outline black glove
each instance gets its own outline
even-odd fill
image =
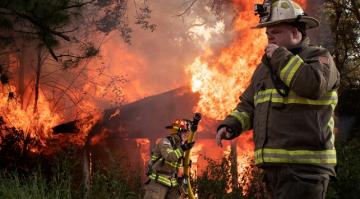
[[[184,144],[180,145],[181,149],[184,151],[190,150],[193,146],[194,146],[195,142],[190,142],[192,143],[185,142]]]

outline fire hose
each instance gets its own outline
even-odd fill
[[[184,167],[183,171],[185,179],[184,180],[185,183],[184,183],[187,187],[187,195],[189,199],[195,199],[195,197],[191,186],[190,179],[190,156],[191,150],[187,150],[189,151],[186,151],[184,159]],[[189,144],[190,143],[194,141],[195,132],[196,134],[198,124],[201,119],[201,114],[199,113],[195,113],[193,117],[193,120],[191,124],[190,134],[188,140]]]

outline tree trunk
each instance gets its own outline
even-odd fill
[[[24,102],[25,86],[25,71],[26,65],[31,64],[27,61],[29,61],[27,58],[27,47],[24,46],[22,49],[21,53],[20,51],[18,74],[18,83],[17,92],[20,100],[21,106],[22,109],[23,107]]]
[[[35,93],[34,108],[33,112],[36,113],[38,108],[39,90],[40,83],[40,79],[42,63],[42,47],[38,47],[37,58],[36,74],[35,81]]]
[[[91,186],[91,180],[92,164],[91,153],[88,146],[86,146],[84,147],[83,160],[83,182],[85,186],[84,187],[84,199],[88,199],[89,197],[90,190]]]
[[[238,189],[238,174],[237,165],[238,167],[237,160],[237,142],[233,140],[232,142],[231,140],[231,152],[230,156],[231,164],[231,176],[232,190],[234,191]]]

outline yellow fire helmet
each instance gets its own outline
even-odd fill
[[[305,24],[305,28],[308,29],[314,28],[319,26],[319,21],[312,17],[306,15],[301,7],[296,3],[291,0],[274,0],[276,1],[265,0],[263,4],[255,4],[255,14],[260,16],[260,22],[253,28],[262,28],[274,25],[281,23],[301,23],[301,22]]]
[[[173,125],[166,126],[166,129],[170,129],[174,130],[175,133],[180,132],[189,132],[190,130],[191,123],[190,120],[182,119],[177,119],[171,124]]]

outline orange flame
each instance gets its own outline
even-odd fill
[[[60,116],[51,112],[50,105],[40,91],[39,98],[38,107],[41,107],[37,113],[34,113],[33,106],[29,106],[26,110],[21,107],[21,104],[17,98],[11,98],[12,92],[16,90],[14,87],[9,85],[8,89],[3,88],[0,94],[0,114],[3,118],[5,123],[10,127],[14,127],[17,129],[21,129],[30,134],[30,137],[38,139],[42,145],[45,145],[45,140],[50,137],[52,132],[51,128],[61,120]],[[12,94],[16,95],[15,93]]]
[[[262,55],[266,44],[266,38],[264,34],[264,30],[250,29],[258,23],[258,19],[253,13],[253,2],[245,1],[244,6],[235,21],[234,25],[234,29],[240,33],[228,47],[222,50],[220,54],[216,56],[209,48],[203,57],[199,57],[186,69],[191,73],[192,79],[192,88],[193,92],[199,92],[200,98],[195,111],[201,112],[207,116],[214,119],[223,119],[238,102],[238,96],[244,91],[248,84],[250,78],[257,65],[260,61]]]
[[[39,92],[38,107],[36,112],[34,112],[34,106],[30,104],[27,108],[23,108],[19,99],[14,91],[16,90],[14,86],[10,85],[5,85],[0,92],[0,115],[3,119],[7,127],[13,127],[18,130],[22,130],[25,134],[24,137],[34,138],[41,145],[31,146],[32,147],[37,147],[29,149],[34,153],[37,153],[44,149],[45,151],[45,147],[49,147],[48,152],[50,153],[58,147],[59,143],[55,144],[56,140],[65,144],[75,144],[81,146],[85,144],[89,132],[94,125],[101,117],[100,113],[93,103],[89,102],[83,102],[78,104],[78,108],[89,111],[87,112],[81,112],[78,116],[79,120],[77,123],[77,128],[81,131],[70,136],[60,135],[54,135],[52,128],[63,121],[62,115],[55,113],[51,106],[51,102],[48,101],[41,90]],[[14,95],[16,97],[9,97]],[[31,101],[30,97],[28,100]]]
[[[150,143],[149,139],[145,138],[138,138],[137,140],[136,138],[137,148],[139,148],[140,153],[143,165],[141,166],[144,168],[145,168],[145,164],[149,161],[150,157],[149,153]]]

